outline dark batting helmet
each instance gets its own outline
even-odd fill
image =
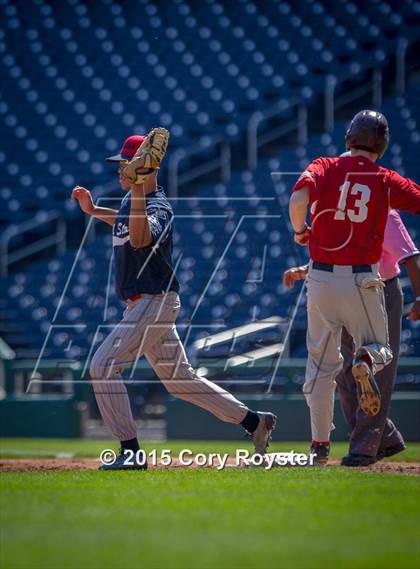
[[[372,153],[376,153],[381,158],[385,152],[389,143],[389,129],[387,120],[383,114],[372,110],[364,110],[359,112],[354,116],[346,133],[345,139],[346,149],[354,148],[368,151]]]

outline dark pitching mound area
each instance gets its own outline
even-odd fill
[[[44,459],[26,459],[4,458],[0,460],[0,472],[39,472],[62,471],[81,471],[96,470],[100,464],[98,459],[85,458],[75,459],[52,458]],[[416,475],[420,475],[420,463],[414,462],[381,462],[364,468],[354,468],[351,470],[359,470],[365,472],[380,472],[393,474]],[[158,469],[169,469],[180,468],[189,469],[203,467],[191,466],[187,467],[174,460],[171,466],[150,466],[149,470]],[[330,461],[327,468],[335,468],[339,466],[339,461]],[[232,463],[227,467],[236,467]],[[276,469],[284,467],[273,467]]]

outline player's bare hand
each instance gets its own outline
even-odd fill
[[[95,207],[93,201],[90,191],[83,187],[79,186],[75,186],[72,191],[71,200],[73,201],[77,200],[82,211],[86,213],[91,215],[93,212]]]
[[[305,279],[308,273],[308,266],[301,266],[299,267],[293,267],[284,272],[283,279],[283,285],[287,288],[292,288],[297,281]]]
[[[416,321],[420,320],[420,301],[415,301],[417,302],[414,302],[410,309],[407,319],[412,321]]]
[[[304,246],[308,245],[310,240],[311,234],[311,228],[307,226],[305,226],[307,227],[300,232],[295,232],[294,235],[294,241],[298,244],[302,246]]]

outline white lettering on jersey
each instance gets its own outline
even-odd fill
[[[117,246],[121,246],[125,244],[129,239],[129,232],[128,225],[122,222],[118,222],[115,227],[115,230],[112,239],[112,243],[113,247]]]
[[[128,232],[129,230],[127,224],[126,224],[122,222],[118,222],[115,229],[115,236],[122,237],[120,236],[124,236],[129,233]]]
[[[353,222],[360,223],[366,221],[368,214],[368,205],[371,195],[371,189],[366,185],[358,183],[355,183],[349,192],[357,197],[354,204],[357,210],[347,208],[347,198],[350,187],[350,183],[348,180],[338,188],[340,195],[337,206],[337,210],[334,217],[335,220],[342,220],[346,219],[346,215]]]

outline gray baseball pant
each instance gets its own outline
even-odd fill
[[[173,292],[160,295],[142,295],[141,299],[134,302],[129,301],[122,320],[107,337],[94,354],[90,366],[90,373],[97,403],[104,422],[115,437],[122,441],[137,437],[136,428],[132,415],[129,399],[122,375],[123,370],[129,366],[133,369],[140,357],[144,355],[169,392],[173,395],[208,410],[223,421],[238,424],[244,419],[249,409],[245,405],[219,386],[197,375],[191,366],[177,332],[175,323],[180,307],[179,295]]]
[[[386,313],[384,303],[382,287],[363,288],[363,282],[368,278],[378,278],[377,266],[373,265],[373,273],[353,273],[351,265],[334,266],[334,271],[330,272],[313,269],[311,261],[307,282],[308,299],[307,304],[308,321],[307,336],[308,357],[303,391],[310,408],[312,439],[319,441],[328,441],[333,427],[334,396],[337,376],[343,366],[343,357],[341,353],[341,331],[344,326],[353,337],[356,351],[363,347],[371,356],[377,372],[391,361],[392,355],[389,345]]]
[[[343,368],[336,378],[343,413],[352,431],[350,437],[349,452],[359,454],[374,456],[380,451],[396,445],[404,444],[404,439],[394,424],[388,417],[391,402],[391,398],[397,372],[403,305],[403,296],[399,279],[396,277],[386,282],[384,292],[388,323],[390,346],[394,355],[392,362],[376,375],[376,380],[381,396],[381,405],[379,413],[375,416],[368,416],[359,409],[358,405],[356,384],[351,371],[354,354],[354,342],[348,331],[343,328],[341,350],[344,360]]]

